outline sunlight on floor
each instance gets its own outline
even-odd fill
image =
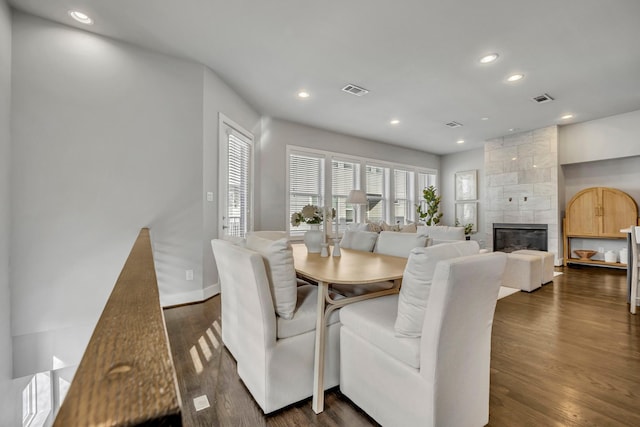
[[[190,353],[194,367],[196,374],[201,374],[203,371],[203,365],[197,350],[196,346],[192,346],[190,349]]]

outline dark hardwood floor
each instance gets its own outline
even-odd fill
[[[557,268],[565,274],[556,277],[553,282],[530,294],[519,292],[498,301],[494,321],[492,344],[490,412],[490,427],[543,426],[640,426],[640,315],[629,315],[626,293],[625,271],[593,267]],[[378,425],[336,389],[327,393],[325,411],[318,416],[312,412],[310,398],[265,417],[236,374],[235,360],[221,344],[219,296],[202,303],[164,310],[165,316],[183,404],[183,421],[185,426],[367,426]],[[193,398],[207,396],[210,407],[200,411],[195,410]],[[460,402],[460,409],[464,411],[464,402]]]

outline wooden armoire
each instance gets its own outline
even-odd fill
[[[567,204],[563,228],[564,244],[564,265],[574,262],[618,266],[624,266],[623,264],[594,260],[585,261],[572,258],[571,253],[571,238],[592,239],[626,239],[626,234],[620,231],[638,223],[638,210],[636,202],[626,193],[616,189],[604,187],[591,187],[578,192]]]

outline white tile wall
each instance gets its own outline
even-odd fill
[[[489,230],[487,247],[493,247],[492,231],[494,222],[536,224],[548,224],[548,251],[555,253],[556,265],[560,265],[562,256],[559,252],[560,235],[558,201],[559,197],[558,180],[558,130],[557,125],[545,128],[516,134],[490,140],[485,143],[485,193],[488,197],[485,211],[486,230]]]

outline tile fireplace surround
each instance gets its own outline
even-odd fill
[[[558,126],[551,127],[515,134],[487,141],[484,146],[485,162],[486,190],[485,195],[486,207],[484,219],[487,232],[487,247],[493,248],[493,223],[524,224],[547,224],[547,250],[555,254],[555,265],[561,265],[560,246],[561,239],[559,201]]]

